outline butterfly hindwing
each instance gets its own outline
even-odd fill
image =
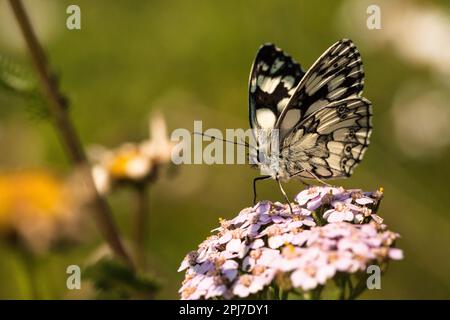
[[[360,96],[363,88],[364,80],[364,73],[360,54],[356,47],[351,40],[344,39],[337,42],[324,52],[303,77],[293,93],[286,107],[280,115],[275,126],[280,130],[280,138],[282,139],[299,124],[317,111],[333,102],[354,96]]]
[[[249,106],[250,126],[254,129],[272,129],[283,109],[284,109],[297,85],[300,81],[304,74],[299,64],[281,50],[272,44],[264,44],[258,51],[250,74],[249,85]]]
[[[368,146],[372,128],[371,121],[372,114],[370,101],[364,98],[355,97],[334,102],[315,112],[284,139],[281,151],[281,155],[285,163],[285,170],[290,177],[299,177],[313,179],[326,179],[346,177],[350,176],[354,168],[361,160]]]

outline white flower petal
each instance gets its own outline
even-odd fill
[[[241,240],[239,239],[233,239],[229,241],[226,246],[226,250],[230,252],[235,252],[235,253],[239,252],[239,251],[241,247]]]

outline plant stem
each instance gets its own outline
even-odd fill
[[[323,220],[319,214],[315,211],[311,211],[313,212],[311,214],[314,220],[318,226],[323,226],[325,224]]]
[[[137,205],[134,220],[134,226],[133,235],[135,255],[136,264],[140,269],[144,270],[146,266],[145,244],[145,240],[148,212],[149,214],[148,189],[147,184],[143,183],[135,188],[137,197]]]
[[[358,282],[354,287],[351,293],[348,298],[348,300],[353,300],[355,299],[364,292],[367,287],[366,281],[367,279],[368,278],[364,275],[362,275]]]
[[[316,300],[321,300],[321,296],[324,286],[322,285],[320,285],[316,287],[313,292],[313,299]]]
[[[30,293],[30,298],[34,300],[36,300],[40,299],[39,291],[37,283],[36,274],[37,276],[36,267],[36,261],[34,258],[33,253],[28,252],[24,249],[22,248],[18,251],[21,256],[25,271],[28,282]]]
[[[304,292],[302,296],[304,300],[313,300],[313,296],[311,291],[306,291],[308,292]]]
[[[347,281],[348,285],[349,291],[348,297],[350,298],[353,294],[354,286],[353,288],[352,278],[350,274],[348,277],[348,283]]]
[[[339,295],[338,299],[341,300],[345,300],[346,292],[347,275],[344,274],[340,276],[335,278],[335,283],[339,291]]]
[[[280,300],[280,290],[278,286],[276,285],[274,285],[273,288],[273,300]]]
[[[129,256],[125,250],[120,239],[117,228],[113,220],[111,210],[106,200],[100,195],[96,189],[84,149],[68,114],[66,106],[66,100],[60,91],[55,78],[50,72],[46,57],[42,48],[35,34],[21,0],[9,0],[10,4],[25,40],[33,62],[39,77],[42,88],[49,104],[49,108],[61,140],[73,164],[81,169],[82,176],[86,185],[93,196],[94,201],[97,224],[105,239],[116,256],[121,259],[133,269],[133,264]]]

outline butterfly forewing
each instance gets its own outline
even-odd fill
[[[354,168],[361,160],[368,145],[372,127],[371,122],[372,111],[370,101],[364,98],[356,97],[334,102],[315,112],[292,131],[283,141],[281,155],[285,163],[285,169],[290,177],[300,177],[314,179],[330,179],[350,176]]]
[[[272,44],[264,44],[258,51],[250,74],[249,85],[249,106],[250,126],[254,129],[272,129],[281,113],[287,104],[293,92],[300,81],[304,74],[299,64],[281,50]]]
[[[280,138],[282,139],[292,131],[298,125],[305,120],[315,112],[325,107],[333,102],[354,96],[360,96],[363,88],[364,80],[364,73],[360,55],[356,47],[351,40],[344,39],[334,44],[317,60],[300,81],[292,95],[287,105],[279,117],[275,127],[280,129]]]
[[[269,175],[276,179],[287,180],[291,178],[327,179],[347,177],[351,175],[355,167],[361,160],[368,146],[372,128],[371,121],[372,114],[370,101],[361,97],[364,83],[364,73],[360,54],[351,40],[344,39],[336,43],[323,53],[305,74],[296,62],[273,45],[264,45],[259,50],[252,69],[249,86],[250,114],[250,122],[257,138],[261,136],[257,131],[266,130],[269,134],[278,133],[277,143],[265,142],[261,143],[259,138],[255,150],[259,159],[261,153],[276,152],[276,158],[270,158],[269,163],[259,163],[261,169],[268,169]],[[272,161],[278,162],[274,167]]]

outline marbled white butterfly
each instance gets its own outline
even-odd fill
[[[289,202],[280,182],[294,178],[299,179],[313,179],[320,180],[349,177],[367,149],[371,132],[371,118],[372,114],[370,101],[361,96],[364,82],[364,73],[360,54],[351,40],[344,39],[334,44],[323,53],[306,73],[294,59],[272,44],[264,44],[258,51],[251,70],[249,82],[249,110],[250,124],[257,145],[251,150],[251,161],[258,166],[264,175],[254,179],[254,194],[256,202],[256,180],[272,178],[278,181],[281,191]]]

